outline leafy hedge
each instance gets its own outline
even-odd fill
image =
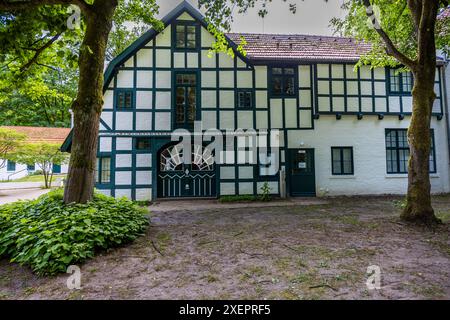
[[[30,266],[37,274],[48,275],[66,271],[69,265],[79,263],[94,256],[96,250],[109,248],[130,242],[142,235],[148,225],[149,219],[144,215],[148,212],[124,198],[117,199],[96,193],[93,201],[86,204],[79,204],[65,205],[62,200],[63,196],[62,190],[54,190],[34,200],[28,201],[22,201],[0,206],[0,257],[10,257],[11,261]]]

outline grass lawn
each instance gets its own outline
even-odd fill
[[[302,205],[268,204],[257,208],[248,203],[240,207],[229,207],[223,204],[211,208],[178,205],[158,206],[152,206],[152,223],[146,234],[131,245],[102,253],[81,266],[81,290],[70,291],[66,286],[67,274],[51,277],[37,277],[28,269],[4,260],[0,261],[0,298],[9,299],[264,299],[450,299],[450,195],[433,197],[434,207],[438,215],[445,220],[445,224],[432,230],[405,224],[399,220],[398,197],[347,197],[327,199],[318,204]],[[381,290],[367,290],[367,266],[378,265],[381,269]]]
[[[44,176],[42,175],[29,175],[22,178],[17,179],[8,181],[0,181],[1,182],[24,182],[44,182]],[[61,179],[65,177],[67,175],[54,175],[52,179],[52,182],[56,181],[57,179]]]

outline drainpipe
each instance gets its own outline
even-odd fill
[[[74,124],[74,115],[72,109],[69,109],[69,112],[71,116],[71,120],[70,127],[73,128]]]
[[[449,106],[448,95],[447,90],[448,90],[447,86],[446,71],[450,67],[449,62],[450,61],[445,58],[445,62],[444,66],[441,71],[443,75],[442,78],[443,92],[444,106],[444,110],[446,126],[447,139],[448,149],[448,153],[449,161],[448,168],[450,168],[450,131]]]
[[[450,67],[447,61],[444,65],[444,66],[441,70],[442,75],[443,97],[442,97],[444,101],[444,110],[446,126],[447,136],[448,147],[449,159],[449,166],[450,164],[450,134],[449,109],[447,92],[448,88],[447,89],[446,69]]]

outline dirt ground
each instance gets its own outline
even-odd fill
[[[404,224],[398,220],[399,209],[397,203],[401,198],[389,197],[362,197],[332,198],[325,201],[281,205],[268,203],[258,207],[253,204],[196,206],[159,204],[151,206],[152,222],[146,234],[131,245],[104,252],[81,266],[81,290],[68,290],[66,284],[68,274],[51,277],[37,277],[28,269],[4,260],[0,261],[0,299],[450,299],[450,195],[434,197],[434,208],[445,224],[433,230]],[[380,266],[381,273],[381,290],[369,290],[366,285],[367,268],[372,265]]]

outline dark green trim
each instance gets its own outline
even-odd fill
[[[331,171],[332,175],[354,175],[354,158],[353,147],[345,147],[338,146],[334,147],[331,147],[331,161],[332,167],[331,165],[332,170]],[[344,167],[345,169],[344,164],[343,158],[344,154],[344,150],[350,150],[350,154],[351,168],[350,172],[345,172]],[[335,171],[335,167],[334,150],[338,150],[340,154],[339,167],[340,165],[340,173],[336,173]]]

